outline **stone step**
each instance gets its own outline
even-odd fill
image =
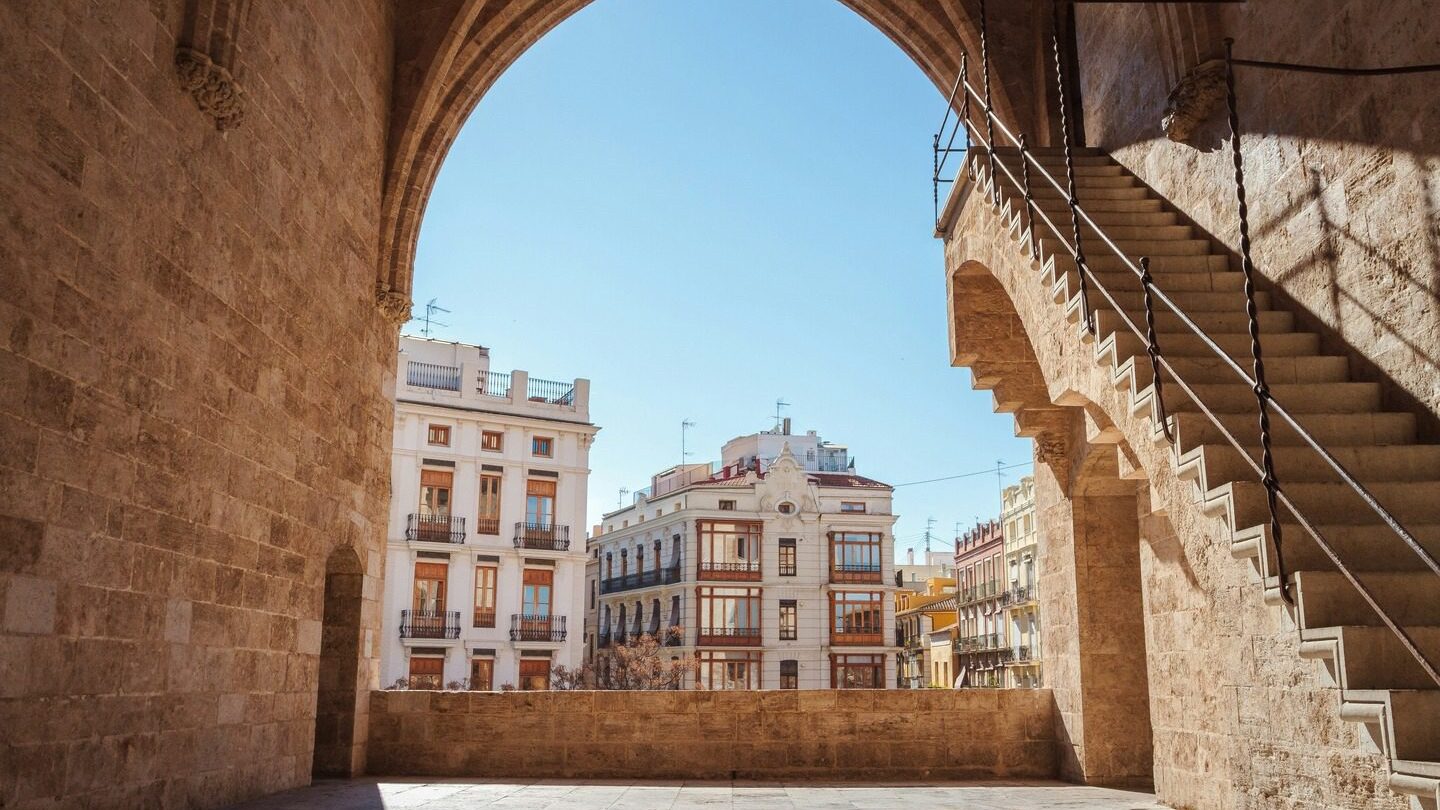
[[[1377,522],[1379,518],[1349,485],[1332,482],[1287,482],[1281,478],[1283,491],[1294,501],[1307,520],[1316,524],[1363,525]],[[1440,480],[1398,482],[1377,482],[1365,485],[1379,503],[1404,525],[1440,523]],[[1238,528],[1256,526],[1268,522],[1269,516],[1265,489],[1257,480],[1228,482],[1205,493],[1206,510],[1213,512],[1224,507],[1227,495],[1232,509],[1232,525]]]
[[[1242,312],[1199,312],[1186,315],[1208,335],[1232,334],[1248,334],[1249,317]],[[1257,311],[1257,319],[1263,336],[1294,331],[1294,316],[1291,312],[1276,310]],[[1102,338],[1113,332],[1127,332],[1131,329],[1106,301],[1095,307],[1097,332]],[[1154,320],[1157,333],[1166,334],[1171,333],[1194,334],[1176,313],[1164,308],[1157,302],[1154,308]],[[1125,307],[1125,313],[1140,330],[1147,328],[1143,306]],[[1160,343],[1162,354],[1165,347]]]
[[[1162,201],[1154,198],[1142,198],[1138,199],[1090,199],[1084,203],[1083,208],[1092,220],[1104,227],[1107,223],[1106,214],[1123,213],[1166,213],[1175,214],[1165,211]],[[1035,205],[1052,216],[1058,224],[1061,220],[1056,217],[1062,216],[1068,220],[1070,213],[1067,201],[1060,198],[1042,197],[1035,200]],[[1019,208],[1023,208],[1023,199],[1017,203]]]
[[[1270,384],[1273,398],[1293,414],[1371,413],[1379,409],[1381,396],[1380,385],[1369,382],[1331,382],[1333,383]],[[1191,389],[1212,412],[1238,414],[1259,413],[1253,387],[1240,383],[1206,384],[1191,384]],[[1197,409],[1192,399],[1177,385],[1165,391],[1168,413],[1192,412]]]
[[[1178,226],[1179,218],[1176,213],[1164,210],[1157,202],[1151,209],[1136,211],[1087,211],[1091,220],[1110,233],[1111,229],[1119,227],[1144,228],[1155,226]],[[1071,218],[1068,208],[1063,206],[1037,207],[1045,212],[1067,237],[1071,229]],[[1082,218],[1081,223],[1086,230],[1082,234],[1082,239],[1088,234],[1093,236],[1089,223]],[[1038,232],[1048,232],[1048,228],[1037,216]],[[1022,201],[1014,210],[1024,210]]]
[[[1354,689],[1342,694],[1341,718],[1351,722],[1361,722],[1371,726],[1371,732],[1388,756],[1404,760],[1423,760],[1440,761],[1440,690],[1366,690]]]
[[[1416,444],[1397,444],[1326,448],[1328,452],[1362,484],[1414,480],[1440,480],[1440,445]],[[1333,468],[1309,446],[1288,445],[1272,448],[1277,472],[1286,481],[1323,482],[1340,480]],[[1212,487],[1224,481],[1255,478],[1253,469],[1233,445],[1213,444],[1197,448],[1198,461],[1204,465],[1205,477]],[[1257,441],[1245,443],[1251,458],[1259,459],[1259,445]],[[1170,400],[1170,388],[1165,389],[1167,404]]]
[[[1237,311],[1244,312],[1245,300],[1243,293],[1234,291],[1216,292],[1176,290],[1165,294],[1194,319],[1208,313],[1232,313]],[[1143,311],[1143,291],[1137,290],[1111,290],[1112,296],[1121,307],[1130,312]],[[1255,299],[1258,310],[1271,311],[1272,300],[1270,293],[1257,290]],[[1092,311],[1108,308],[1110,303],[1092,291]],[[1078,287],[1071,286],[1067,288],[1071,295],[1070,302],[1078,305]],[[1073,322],[1079,316],[1066,311]]]
[[[1364,414],[1313,414],[1305,416],[1303,423],[1307,432],[1333,452],[1339,447],[1365,447],[1387,444],[1410,444],[1416,440],[1416,421],[1413,412],[1379,412]],[[1208,417],[1197,413],[1173,414],[1178,447],[1182,453],[1198,446],[1228,443]],[[1257,441],[1258,429],[1257,416],[1253,414],[1218,415],[1220,422],[1236,437],[1247,444]],[[1272,445],[1295,445],[1303,443],[1299,435],[1284,421],[1272,419]]]
[[[1176,268],[1169,271],[1164,277],[1163,290],[1167,296],[1173,292],[1189,291],[1232,292],[1237,293],[1236,299],[1243,304],[1243,274],[1209,272],[1201,268],[1187,270]],[[1093,263],[1086,279],[1092,293],[1099,288],[1112,292],[1128,291],[1143,293],[1143,288],[1140,278],[1127,270],[1096,268]],[[1057,263],[1051,270],[1052,288],[1079,292],[1079,271]],[[1176,262],[1189,262],[1207,257],[1161,257]],[[1104,297],[1097,297],[1095,303],[1096,308],[1105,303]],[[1143,306],[1143,294],[1139,298]]]
[[[1160,239],[1147,236],[1123,238],[1111,233],[1107,229],[1107,234],[1117,247],[1138,264],[1140,256],[1160,256],[1183,255],[1199,256],[1212,254],[1211,243],[1205,239]],[[1070,233],[1065,232],[1065,243],[1048,233],[1043,223],[1039,223],[1038,240],[1044,253],[1069,256]],[[1095,254],[1094,258],[1113,255],[1109,247],[1097,244],[1090,252]],[[1056,223],[1061,225],[1064,232],[1066,223]],[[1141,233],[1149,229],[1139,229]]]
[[[1338,356],[1295,356],[1267,358],[1267,373],[1270,384],[1343,382],[1349,379],[1347,358]],[[1175,386],[1174,378],[1176,374],[1188,384],[1237,382],[1243,379],[1217,357],[1195,357],[1165,356],[1165,360],[1175,372],[1162,371],[1166,386]],[[1137,394],[1153,385],[1153,376],[1148,356],[1136,356],[1116,369],[1115,380],[1117,387],[1128,387],[1132,394]],[[1240,363],[1241,368],[1246,368],[1249,363]]]
[[[1310,571],[1296,570],[1291,564],[1299,620],[1302,627],[1323,627],[1343,625],[1384,627],[1384,623],[1352,584],[1338,571]],[[1440,626],[1440,600],[1435,597],[1440,588],[1440,576],[1433,571],[1407,571],[1403,572],[1357,572],[1356,576],[1393,622],[1402,626],[1428,625]]]
[[[1265,335],[1263,341],[1266,358],[1318,355],[1320,343],[1318,334],[1307,332],[1288,332]],[[1192,333],[1176,333],[1157,334],[1157,340],[1163,348],[1165,357],[1215,357],[1215,352],[1205,341]],[[1250,363],[1251,343],[1248,334],[1210,334],[1209,339],[1225,353],[1245,367]],[[1116,357],[1122,362],[1126,357],[1148,357],[1146,340],[1126,330],[1112,335]]]
[[[1316,525],[1330,548],[1349,569],[1357,571],[1430,571],[1422,557],[1401,540],[1390,527],[1378,523],[1358,525]],[[1292,571],[1334,571],[1335,565],[1316,540],[1305,528],[1295,523],[1282,523],[1283,553],[1287,568]],[[1236,532],[1232,544],[1232,556],[1260,561],[1260,574],[1273,577],[1276,568],[1271,559],[1273,544],[1267,523]],[[1422,547],[1433,557],[1440,558],[1440,524],[1412,524],[1405,527]]]
[[[1300,655],[1305,658],[1325,661],[1337,682],[1343,689],[1411,689],[1429,691],[1436,688],[1435,683],[1392,631],[1383,627],[1355,626],[1301,629]],[[1423,654],[1432,661],[1440,661],[1440,626],[1416,626],[1404,628]]]
[[[1107,170],[1102,172],[1077,172],[1075,178],[1078,199],[1083,205],[1089,190],[1113,188],[1143,188],[1133,176],[1126,173],[1116,165],[1113,172],[1107,167],[1093,167]],[[1002,169],[999,173],[1003,193],[1022,199],[1024,178],[1019,162],[1005,164],[1019,182],[1018,186]],[[1032,194],[1043,192],[1068,199],[1068,193],[1058,191],[1032,164],[1030,181]],[[1054,178],[1062,189],[1068,189],[1068,182],[1062,164],[1058,173],[1054,173],[1050,165],[1041,162],[1047,171],[1051,171]]]

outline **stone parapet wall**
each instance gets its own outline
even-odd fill
[[[368,772],[376,775],[654,779],[688,778],[930,779],[1047,778],[1057,774],[1052,695],[1046,690],[889,690],[716,692],[688,691],[670,692],[588,692],[502,693],[376,691],[371,698]]]

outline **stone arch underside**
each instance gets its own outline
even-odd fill
[[[382,210],[377,295],[381,307],[391,319],[408,315],[415,249],[426,202],[446,153],[475,106],[504,71],[546,33],[589,4],[590,0],[442,0],[397,11],[392,108]],[[979,0],[839,0],[886,35],[911,58],[940,91],[947,93],[959,70],[961,52],[969,52],[972,68],[980,59]],[[1003,120],[1029,130],[1037,82],[1035,71],[1044,69],[1044,59],[1037,59],[1042,37],[1048,37],[1048,14],[1034,11],[1030,2],[990,3],[987,11],[995,108]],[[937,114],[943,110],[943,101],[937,101]]]

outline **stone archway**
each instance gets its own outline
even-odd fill
[[[396,36],[395,77],[382,217],[381,252],[376,288],[379,305],[393,318],[408,312],[415,247],[427,199],[447,150],[470,114],[494,82],[526,49],[592,0],[452,0],[401,13]],[[958,72],[962,52],[969,52],[977,84],[980,49],[978,0],[839,0],[891,39],[943,93],[948,91]],[[1048,34],[1049,16],[1027,3],[990,3],[987,9],[995,109],[1002,117],[1029,131],[1036,120],[1044,121],[1047,97],[1037,72],[1045,69],[1041,53]]]
[[[360,681],[364,573],[360,558],[354,548],[342,545],[328,556],[325,569],[324,602],[315,714],[314,756],[311,771],[315,777],[346,777],[360,774],[364,766],[363,725],[356,722],[367,704],[365,698],[368,685]]]

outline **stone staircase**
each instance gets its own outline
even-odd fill
[[[1389,763],[1389,786],[1426,810],[1440,807],[1440,687],[1429,677],[1305,530],[1289,521],[1282,529],[1284,561],[1291,578],[1294,607],[1285,604],[1276,572],[1266,495],[1254,470],[1180,387],[1164,379],[1164,404],[1174,438],[1172,458],[1179,478],[1193,482],[1204,511],[1229,523],[1233,556],[1250,561],[1262,581],[1267,603],[1289,610],[1300,631],[1302,657],[1323,661],[1340,694],[1343,719],[1363,724]],[[1278,308],[1268,291],[1256,293],[1266,370],[1274,396],[1392,512],[1433,555],[1440,555],[1440,446],[1417,443],[1415,415],[1383,409],[1379,384],[1353,380],[1346,356],[1324,354],[1319,334],[1298,330],[1294,313]],[[1148,255],[1156,283],[1244,369],[1251,368],[1242,274],[1228,253],[1183,220],[1169,204],[1100,150],[1075,150],[1076,192],[1086,212],[1133,261]],[[1272,417],[1276,469],[1288,494],[1432,662],[1440,660],[1440,580],[1287,425]],[[1087,297],[1097,326],[1093,336],[1082,327],[1079,280],[1073,259],[1037,214],[1034,237],[1037,255],[1030,255],[1023,193],[999,170],[1000,214],[1019,239],[1040,283],[1075,326],[1077,339],[1093,344],[1095,361],[1110,369],[1115,387],[1128,394],[1133,413],[1154,418],[1157,404],[1146,346],[1092,283]],[[1257,460],[1260,455],[1254,393],[1169,311],[1156,303],[1156,329],[1160,348],[1200,398]],[[1140,279],[1086,227],[1088,267],[1135,325],[1145,327]],[[1064,197],[1032,170],[1033,201],[1069,238],[1071,217]],[[1063,184],[1066,166],[1061,149],[1039,149],[1031,152]],[[995,157],[1017,178],[1022,177],[1019,150],[997,149]],[[975,194],[989,194],[988,154],[973,155],[980,178]],[[1150,441],[1168,442],[1157,420]]]

